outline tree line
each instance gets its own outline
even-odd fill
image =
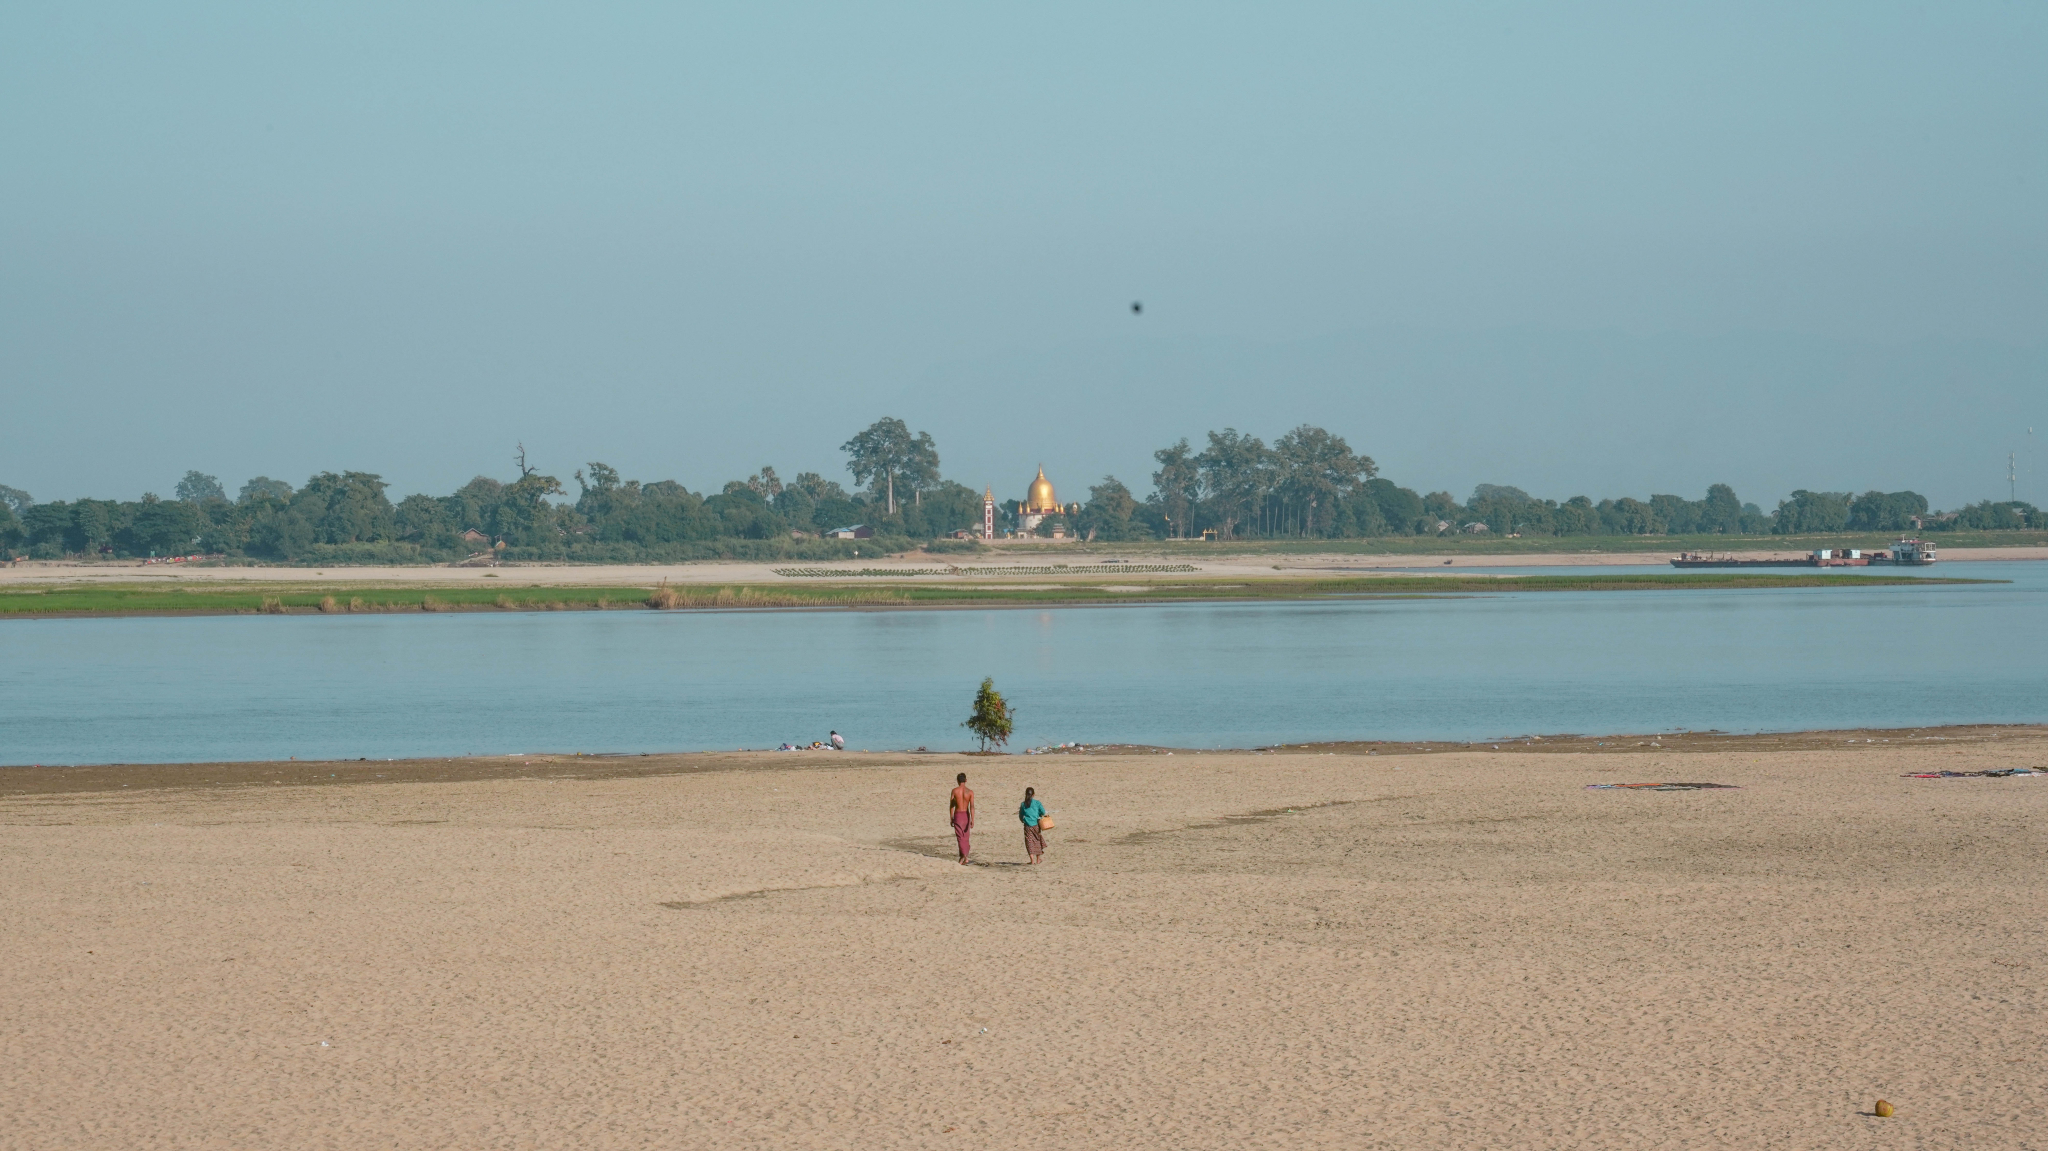
[[[522,446],[510,480],[479,476],[449,495],[412,494],[392,503],[380,475],[354,471],[317,473],[300,486],[258,475],[230,496],[216,477],[190,470],[167,500],[149,492],[134,501],[85,499],[37,504],[27,492],[0,484],[0,557],[212,555],[287,562],[356,563],[448,562],[487,555],[513,560],[636,562],[718,558],[831,558],[927,543],[982,524],[982,494],[942,476],[936,443],[899,419],[883,418],[842,444],[856,490],[808,471],[785,481],[769,466],[706,495],[672,480],[642,482],[596,460],[573,472],[574,499],[559,479],[528,465]],[[1051,517],[1036,528],[1109,541],[1207,537],[1230,540],[1446,535],[1546,536],[1803,534],[2043,528],[2048,518],[2027,502],[1986,500],[1951,513],[1934,513],[1916,492],[1795,492],[1767,513],[1716,483],[1698,501],[1676,496],[1540,499],[1511,486],[1481,484],[1462,502],[1448,492],[1419,493],[1380,476],[1375,462],[1326,429],[1302,424],[1269,444],[1234,429],[1209,432],[1199,450],[1184,439],[1156,451],[1150,491],[1141,497],[1112,475],[1092,486],[1076,515]],[[1015,528],[1020,502],[1011,498],[998,507],[998,528]],[[826,539],[835,529],[859,525],[874,539]]]

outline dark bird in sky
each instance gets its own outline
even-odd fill
[[[1133,314],[1142,314],[1143,310],[1143,305],[1141,301],[1133,301],[1130,305],[1130,309]]]

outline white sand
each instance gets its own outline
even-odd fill
[[[0,799],[0,1018],[0,1147],[439,1148],[2048,1147],[2046,779],[1904,780],[1901,771],[2048,762],[2040,737],[1976,744],[1778,752],[1023,758],[732,756],[751,770],[601,781],[568,779],[114,792]],[[972,772],[984,804],[979,867],[951,863],[943,796],[958,769]],[[1046,866],[1026,870],[1011,806],[1028,781],[1058,816]],[[1676,778],[1741,783],[1739,792],[1587,792],[1586,782]],[[1863,1115],[1879,1096],[1897,1104],[1896,1119]]]

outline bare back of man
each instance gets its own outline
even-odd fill
[[[970,847],[970,835],[974,821],[974,793],[966,784],[966,775],[962,773],[957,776],[957,786],[952,790],[949,803],[948,821],[956,837],[960,864],[967,865]]]

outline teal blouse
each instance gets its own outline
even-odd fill
[[[1019,806],[1019,816],[1024,825],[1028,827],[1036,827],[1045,813],[1045,809],[1040,801],[1035,797]]]

